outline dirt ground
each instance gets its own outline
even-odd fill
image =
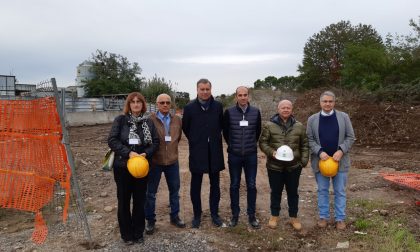
[[[142,251],[150,243],[171,243],[180,237],[191,236],[205,244],[208,251],[323,251],[335,249],[338,242],[349,242],[349,251],[372,251],[375,247],[371,240],[357,237],[355,223],[361,215],[360,205],[364,202],[380,202],[380,209],[375,209],[368,214],[374,215],[380,210],[386,211],[386,221],[391,222],[395,217],[410,220],[403,226],[415,236],[416,241],[420,242],[420,206],[416,206],[415,202],[420,200],[420,192],[395,185],[383,180],[380,174],[384,172],[420,172],[420,157],[418,132],[414,139],[409,133],[413,130],[404,128],[405,134],[399,133],[395,130],[394,122],[400,124],[405,120],[403,116],[398,117],[400,121],[391,121],[386,124],[381,121],[362,120],[370,115],[367,110],[362,109],[365,113],[356,114],[351,110],[352,119],[358,139],[351,152],[352,166],[349,174],[347,220],[348,228],[340,233],[331,225],[326,230],[319,230],[316,226],[317,217],[316,192],[316,183],[311,169],[308,165],[302,172],[299,190],[300,194],[299,215],[303,225],[302,232],[295,232],[287,223],[287,202],[284,191],[281,205],[280,224],[277,230],[268,229],[270,193],[265,165],[266,159],[263,153],[258,152],[257,197],[257,217],[260,221],[262,228],[254,231],[247,225],[246,206],[246,184],[242,177],[240,205],[241,209],[240,224],[235,228],[223,227],[218,229],[212,225],[209,214],[208,197],[209,187],[208,176],[204,178],[202,191],[203,213],[202,225],[199,230],[191,230],[192,207],[189,195],[190,174],[188,168],[188,143],[184,136],[180,144],[180,162],[181,188],[180,195],[181,211],[180,216],[187,224],[187,229],[178,229],[169,224],[169,214],[168,191],[164,177],[162,177],[157,198],[156,210],[157,218],[157,232],[151,236],[145,236],[145,245],[129,248],[124,247],[120,242],[116,212],[116,189],[112,173],[101,171],[101,160],[107,149],[106,140],[111,124],[70,128],[70,141],[77,169],[77,175],[82,192],[91,233],[98,251]],[[79,223],[75,230],[71,227],[60,232],[60,228],[52,228],[45,244],[39,246],[31,243],[30,238],[33,226],[33,216],[9,210],[0,209],[0,251],[78,251],[86,249],[84,236]],[[221,172],[221,189],[220,214],[227,224],[230,218],[229,177],[228,168]],[[381,112],[386,121],[388,112],[396,113],[400,106],[384,104]],[[414,113],[415,122],[413,127],[418,127],[419,106],[412,108],[408,107],[408,113]],[[369,128],[383,136],[383,144],[379,144],[380,140],[372,134],[363,135]],[[180,251],[175,249],[148,249],[152,251]],[[301,116],[311,111],[302,110],[296,113]],[[105,211],[105,207],[113,207],[111,212]],[[225,145],[225,161],[227,157]],[[187,250],[195,251],[193,247]]]

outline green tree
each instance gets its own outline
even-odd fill
[[[374,45],[363,45],[350,43],[345,46],[343,61],[343,67],[340,73],[342,77],[341,81],[344,87],[362,89],[372,91],[376,90],[381,87],[386,71],[389,66],[389,59],[384,46]]]
[[[95,75],[92,79],[84,81],[85,85],[85,90],[88,97],[109,94],[124,94],[136,91],[140,91],[144,79],[140,77],[141,69],[137,62],[130,63],[126,57],[105,51],[97,50],[96,54],[92,54],[91,62],[93,62],[93,65],[90,71]]]
[[[158,77],[156,74],[155,76],[148,80],[145,84],[141,90],[142,93],[147,101],[153,103],[157,100],[156,99],[159,94],[165,93],[169,95],[173,98],[174,94],[173,95],[172,84],[170,81],[166,81],[163,77]]]
[[[254,88],[256,89],[260,89],[267,88],[266,86],[266,82],[265,84],[264,80],[262,80],[258,79],[258,80],[254,82]]]
[[[270,87],[276,87],[277,85],[278,79],[274,76],[269,76],[265,78],[264,81],[266,84],[265,83],[266,87],[272,88]]]
[[[235,104],[235,97],[236,93],[235,93],[228,95],[224,94],[220,94],[222,95],[216,97],[215,99],[222,103],[223,107],[226,108],[234,104]]]
[[[187,105],[190,100],[190,97],[188,92],[176,92],[175,97],[175,99],[176,107],[182,109]]]
[[[269,76],[262,80],[258,79],[258,80],[254,82],[254,88],[259,89],[263,88],[267,88],[276,87],[277,83],[277,78],[274,76]]]
[[[390,84],[401,83],[417,83],[415,80],[419,78],[420,60],[420,17],[419,15],[417,22],[413,19],[410,19],[409,24],[412,28],[414,32],[407,35],[393,35],[388,34],[386,40],[386,48],[388,53],[391,60],[391,67],[388,75],[385,81],[386,85]]]
[[[351,43],[358,45],[382,45],[382,39],[376,30],[369,25],[364,25],[360,24],[353,27],[349,21],[341,21],[337,23],[329,25],[318,33],[314,34],[305,45],[304,50],[304,57],[301,65],[299,65],[298,70],[301,75],[302,85],[306,88],[315,87],[323,85],[339,85],[341,77],[340,72],[343,67],[344,50],[346,44]]]
[[[279,90],[286,91],[295,91],[299,88],[300,84],[300,82],[298,78],[294,76],[281,76],[283,77],[279,77],[277,80],[276,88]]]
[[[254,82],[254,88],[258,89],[267,88],[273,88],[284,91],[295,91],[300,88],[301,82],[301,81],[299,77],[289,76],[284,76],[277,78],[274,76],[269,76],[262,80],[258,79],[258,80]]]

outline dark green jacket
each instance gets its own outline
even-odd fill
[[[267,169],[279,171],[290,171],[307,165],[309,158],[309,146],[305,126],[301,123],[297,121],[294,117],[290,117],[288,123],[289,127],[286,127],[280,118],[278,113],[271,118],[269,122],[266,122],[263,126],[262,134],[259,141],[259,145],[261,149],[267,157],[267,161],[266,165]],[[291,161],[280,161],[273,157],[273,152],[283,145],[288,145],[293,151],[294,159]]]

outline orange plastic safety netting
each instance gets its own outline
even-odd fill
[[[384,179],[400,185],[403,186],[411,188],[416,190],[420,190],[420,174],[414,173],[406,173],[402,174],[394,173],[384,173],[382,174],[381,174]]]
[[[47,227],[41,213],[41,209],[53,199],[55,186],[58,182],[66,191],[63,212],[63,222],[67,219],[68,208],[70,197],[70,182],[71,170],[68,162],[65,148],[62,142],[62,130],[55,100],[52,96],[33,100],[0,100],[0,207],[35,212],[35,229],[32,236],[34,242],[41,243],[45,241],[48,231]]]

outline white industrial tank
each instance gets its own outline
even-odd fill
[[[89,61],[84,61],[84,62],[78,65],[77,70],[76,84],[77,86],[77,97],[84,97],[85,95],[84,84],[85,86],[84,80],[89,80],[93,78],[94,78],[95,74],[91,72],[91,69],[93,65],[93,63]]]

